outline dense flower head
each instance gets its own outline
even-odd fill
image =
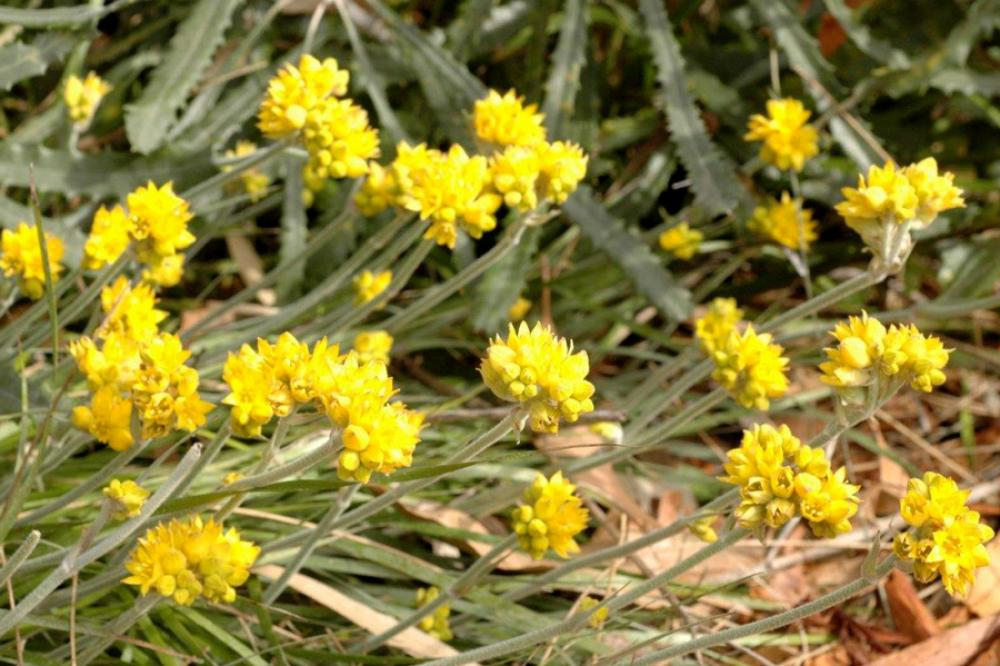
[[[781,169],[803,170],[805,161],[818,154],[818,132],[808,121],[811,114],[799,100],[789,98],[769,100],[766,105],[767,115],[755,114],[750,118],[745,141],[761,141],[760,159]]]
[[[506,341],[498,336],[493,340],[481,365],[480,371],[485,382],[497,397],[510,402],[522,403],[527,412],[531,429],[537,432],[557,432],[560,420],[575,422],[581,414],[593,411],[592,397],[595,386],[585,379],[589,371],[589,360],[585,350],[573,354],[572,343],[554,335],[550,329],[538,322],[532,330],[525,321],[516,328],[510,323]]]
[[[132,409],[132,401],[126,397],[111,383],[98,388],[93,394],[88,405],[80,405],[73,408],[72,419],[74,426],[87,432],[97,440],[106,444],[115,451],[125,451],[135,443],[130,429]]]
[[[580,182],[586,175],[588,160],[581,147],[571,142],[557,141],[552,143],[543,143],[536,147],[540,169],[538,181],[538,187],[541,197],[559,204],[563,203],[577,188]]]
[[[16,230],[4,229],[0,235],[0,267],[6,277],[17,277],[20,291],[30,299],[37,300],[43,295],[45,288],[45,264],[39,239],[38,230],[35,226],[20,222]],[[44,236],[49,269],[53,283],[57,281],[63,269],[62,262],[64,248],[62,239],[45,231]]]
[[[176,428],[192,432],[205,423],[206,415],[212,408],[211,404],[201,399],[198,390],[199,379],[197,370],[184,364],[192,353],[183,348],[180,340],[175,334],[160,333],[140,347],[141,364],[132,389],[132,398],[141,417],[143,437],[150,438],[164,436]]]
[[[239,181],[252,202],[257,202],[266,194],[270,181],[269,176],[255,166],[239,173]],[[228,150],[224,155],[231,159],[244,157],[254,154],[258,148],[254,141],[240,140],[233,149]],[[230,165],[222,167],[223,172],[229,172],[234,168]]]
[[[300,57],[298,65],[286,64],[269,82],[266,96],[261,105],[258,116],[258,127],[265,136],[272,139],[280,139],[296,133],[305,127],[310,115],[320,109],[329,97],[346,95],[349,78],[349,72],[339,69],[336,59],[328,58],[321,61],[308,53]]]
[[[357,353],[360,361],[366,362],[372,359],[388,365],[391,348],[394,341],[392,336],[386,331],[382,330],[360,331],[354,338],[353,347]]]
[[[349,99],[329,99],[318,109],[311,112],[302,134],[304,144],[309,155],[303,174],[306,186],[313,191],[319,190],[328,178],[354,178],[367,174],[370,159],[379,156],[379,133],[369,125],[369,119],[366,111]]]
[[[545,140],[544,115],[537,112],[537,105],[533,104],[524,105],[524,97],[517,96],[513,89],[502,95],[494,90],[490,90],[486,98],[478,100],[474,105],[473,124],[477,137],[482,141],[500,146],[529,146]]]
[[[903,170],[899,170],[894,163],[888,162],[882,167],[875,165],[869,167],[867,178],[863,175],[858,175],[858,188],[845,187],[841,191],[846,200],[836,206],[836,210],[842,215],[849,226],[857,230],[864,225],[873,222],[891,221],[899,224],[911,220],[915,217],[919,201],[915,189]]]
[[[131,285],[125,276],[118,276],[115,282],[102,288],[100,297],[102,310],[105,314],[105,319],[96,332],[97,337],[102,339],[114,334],[125,336],[139,343],[149,340],[158,333],[158,325],[168,314],[164,311],[156,308],[156,297],[151,287],[146,284]]]
[[[67,78],[63,92],[63,99],[66,105],[70,119],[77,125],[84,125],[88,124],[101,100],[113,88],[95,72],[91,71],[82,79],[75,75],[71,75]]]
[[[243,540],[235,528],[225,529],[222,524],[210,519],[204,521],[197,515],[182,520],[176,519],[160,523],[148,530],[131,552],[125,566],[130,575],[122,582],[138,587],[143,597],[152,591],[185,606],[192,605],[200,596],[213,603],[232,603],[236,597],[236,588],[245,583],[249,576],[249,571],[260,553],[260,548],[249,541]]]
[[[141,273],[142,280],[150,284],[165,287],[177,286],[183,276],[184,254],[177,254],[160,257],[154,257]]]
[[[122,392],[129,391],[138,371],[141,360],[139,352],[141,343],[125,333],[110,331],[99,342],[89,337],[82,337],[69,343],[69,351],[81,373],[87,378],[90,388],[95,391],[104,385],[112,385]]]
[[[116,205],[110,210],[103,206],[98,209],[94,217],[90,233],[85,243],[83,264],[86,269],[96,270],[113,263],[125,252],[131,241],[130,233],[132,226],[127,214],[122,206]]]
[[[817,537],[831,537],[851,531],[850,519],[857,513],[857,494],[859,487],[847,482],[845,468],[833,470],[823,450],[804,446],[785,424],[777,428],[764,423],[744,432],[740,447],[729,452],[724,475],[719,477],[721,481],[739,486],[741,501],[735,512],[738,525],[760,535],[766,527],[779,528],[798,514],[806,520]]]
[[[539,151],[533,147],[514,145],[493,154],[489,161],[489,170],[492,186],[501,196],[505,205],[512,209],[523,212],[536,208],[538,204],[537,182],[540,175]]]
[[[368,174],[355,196],[354,201],[360,213],[367,217],[372,217],[395,205],[399,197],[399,189],[395,174],[395,170],[391,167],[384,167],[373,161],[369,166]]]
[[[390,474],[398,469],[411,466],[414,449],[419,442],[419,433],[423,423],[423,414],[409,409],[401,402],[386,403],[376,397],[362,396],[354,397],[349,405],[345,407],[349,423],[344,429],[342,435],[344,448],[338,459],[338,475],[341,479],[367,483],[374,472]]]
[[[980,515],[966,506],[969,493],[958,488],[954,480],[933,472],[926,472],[922,478],[909,479],[906,492],[900,503],[900,514],[911,529],[896,536],[893,545],[894,552],[900,559],[912,563],[914,576],[921,582],[929,582],[940,576],[947,592],[957,597],[965,596],[974,581],[976,568],[989,565],[989,554],[984,544],[994,537],[994,530],[980,522]]]
[[[513,528],[518,537],[521,547],[535,559],[541,559],[550,547],[560,557],[565,558],[579,551],[579,547],[573,538],[586,527],[589,519],[589,512],[582,504],[581,498],[575,494],[576,486],[564,478],[561,472],[557,472],[548,480],[540,473],[533,484],[524,492],[523,503],[513,511]]]
[[[354,302],[359,305],[372,301],[387,289],[392,280],[392,271],[388,270],[382,271],[375,273],[369,270],[365,270],[353,279],[353,285],[355,293]]]
[[[682,222],[664,231],[659,235],[658,240],[661,249],[672,254],[682,260],[689,260],[697,253],[704,238],[704,234],[696,229],[691,229],[687,222]]]
[[[788,381],[785,374],[789,359],[782,356],[783,348],[772,341],[771,334],[757,334],[751,324],[742,334],[734,329],[710,355],[717,367],[711,376],[731,393],[734,399],[745,408],[769,409],[770,399],[784,395],[788,387]]]
[[[449,641],[454,637],[449,624],[450,606],[447,602],[438,607],[429,615],[420,620],[419,627],[424,631],[442,641]],[[416,607],[421,608],[435,601],[440,595],[439,588],[432,586],[428,588],[418,588],[416,595]]]
[[[127,205],[133,238],[137,241],[136,251],[141,261],[151,263],[155,258],[171,256],[188,247],[195,241],[187,226],[193,215],[190,211],[188,202],[173,192],[172,181],[158,187],[150,180],[146,186],[138,188],[127,196]]]
[[[114,505],[112,517],[117,520],[123,520],[133,517],[138,516],[143,505],[151,493],[134,481],[130,480],[122,481],[114,478],[108,485],[103,488],[102,492],[105,497],[113,501]]]
[[[947,172],[939,175],[937,162],[932,156],[903,168],[903,174],[913,188],[917,197],[915,220],[915,226],[922,228],[932,223],[940,212],[965,206],[962,190],[953,185],[954,174]]]
[[[702,347],[710,356],[727,341],[731,332],[735,330],[737,325],[743,317],[743,310],[738,307],[735,299],[718,297],[710,302],[704,315],[695,321],[695,335],[699,340]]]
[[[788,192],[783,192],[780,201],[772,199],[764,206],[756,207],[748,226],[750,230],[792,250],[808,249],[811,243],[817,239],[816,225],[810,210],[803,207],[801,199],[793,199]]]
[[[688,524],[688,530],[701,541],[705,543],[714,543],[718,540],[718,536],[713,526],[717,516],[712,515],[708,515],[697,519]]]

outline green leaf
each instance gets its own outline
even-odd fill
[[[148,154],[160,146],[186,97],[210,63],[212,55],[221,42],[234,10],[241,0],[200,0],[197,6],[183,22],[170,44],[170,50],[163,62],[156,68],[148,85],[137,102],[126,107],[126,131],[133,148],[140,153]]]
[[[303,161],[298,156],[290,154],[285,157],[286,170],[281,225],[279,263],[283,264],[302,254],[306,248],[308,233],[308,225],[303,199],[304,188],[302,171]],[[279,299],[283,301],[295,293],[302,283],[305,272],[305,265],[302,261],[289,264],[289,268],[280,275],[277,285]]]
[[[948,94],[959,92],[968,96],[979,94],[990,98],[1000,96],[1000,73],[992,72],[978,72],[970,69],[944,68],[936,71],[930,76],[928,84]]]
[[[966,246],[957,246],[953,249],[960,254],[961,260],[953,276],[937,299],[932,302],[939,304],[946,304],[950,301],[974,298],[992,293],[1000,277],[1000,262],[996,261],[1000,250],[1000,239],[978,239]]]
[[[256,76],[248,79],[239,86],[224,94],[218,102],[205,116],[201,121],[179,135],[174,142],[174,146],[178,152],[194,152],[226,142],[230,136],[236,132],[245,121],[256,113],[259,102],[267,86],[267,76]]]
[[[40,9],[0,8],[0,24],[7,24],[16,25],[27,28],[40,28],[62,26],[79,26],[116,11],[140,0],[119,0],[102,7],[96,6],[92,3],[74,6]]]
[[[580,87],[580,74],[586,60],[587,22],[589,3],[585,0],[569,0],[565,8],[560,34],[546,86],[546,95],[542,110],[545,115],[545,122],[550,138],[563,138],[566,133],[566,122],[571,117],[577,92]]]
[[[79,39],[79,36],[57,33],[42,34],[30,44],[15,41],[0,48],[0,91],[6,91],[22,80],[43,74],[51,64],[62,59]]]
[[[582,186],[563,205],[563,211],[584,233],[595,247],[605,252],[618,263],[643,295],[660,310],[663,315],[673,321],[685,320],[689,315],[692,307],[690,292],[676,283],[672,275],[664,268],[645,244],[627,231],[610,216],[607,211],[593,196],[589,188]]]
[[[465,0],[459,9],[456,18],[447,28],[448,39],[452,52],[459,61],[465,62],[485,24],[483,17],[489,13],[493,4],[493,0]]]
[[[670,146],[665,146],[650,155],[641,173],[606,202],[609,210],[612,214],[627,220],[636,220],[644,216],[654,208],[660,195],[668,186],[670,179],[677,168],[677,161]]]
[[[950,33],[944,44],[944,54],[958,65],[964,65],[968,59],[969,55],[977,40],[982,35],[987,35],[1000,25],[1000,0],[977,0],[966,11],[965,20],[959,23]]]
[[[476,287],[472,308],[472,322],[475,329],[488,333],[499,332],[500,328],[507,320],[507,312],[522,292],[527,281],[527,274],[539,244],[540,228],[533,227],[526,230],[517,246],[485,272]]]
[[[656,0],[640,0],[640,9],[644,17],[659,80],[665,96],[666,112],[673,141],[677,147],[679,156],[688,172],[697,201],[713,215],[730,212],[749,197],[737,178],[734,163],[712,143],[688,89],[683,71],[684,63],[671,26],[661,3]]]
[[[864,53],[877,60],[895,69],[904,69],[910,66],[910,60],[905,53],[872,35],[868,27],[855,20],[854,12],[844,4],[844,0],[824,0],[826,8],[842,27],[850,40]]]

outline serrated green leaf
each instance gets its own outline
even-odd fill
[[[569,0],[565,6],[561,30],[546,85],[546,95],[542,110],[545,115],[545,124],[550,138],[564,138],[566,133],[566,124],[572,114],[576,95],[580,87],[580,75],[586,60],[587,22],[589,7],[587,0]]]
[[[255,76],[249,78],[240,85],[226,93],[201,121],[179,135],[173,143],[178,152],[193,152],[225,143],[232,134],[236,132],[245,121],[256,113],[259,101],[267,87],[267,76]]]
[[[680,158],[688,172],[697,201],[713,215],[730,212],[749,197],[736,176],[735,164],[713,144],[689,92],[684,74],[684,62],[662,3],[655,0],[640,0],[640,10],[645,20],[659,81],[664,93],[669,127]]]
[[[306,211],[303,202],[303,192],[302,159],[295,155],[286,155],[285,160],[285,183],[281,225],[279,263],[285,263],[298,256],[305,250],[308,234]],[[283,272],[278,280],[277,286],[279,298],[283,301],[295,293],[301,284],[305,273],[305,264],[301,262],[289,264],[289,269]]]
[[[928,81],[929,85],[949,94],[960,92],[968,96],[972,96],[977,93],[987,97],[993,97],[1000,96],[1000,73],[992,72],[986,73],[967,69],[945,68],[933,73]]]
[[[476,286],[472,309],[472,322],[475,329],[491,334],[500,331],[500,327],[507,321],[507,313],[522,292],[527,280],[527,273],[538,246],[541,228],[533,227],[526,230],[517,246],[493,266],[487,270]]]
[[[670,179],[678,166],[671,147],[667,146],[651,154],[641,173],[624,187],[617,191],[615,197],[606,201],[609,211],[613,214],[627,220],[637,220],[652,210],[661,194],[668,186]]]
[[[943,51],[946,56],[957,65],[964,65],[968,59],[970,53],[980,35],[988,34],[1000,25],[1000,0],[976,0],[966,11],[965,20],[959,23],[953,28],[945,42]]]
[[[9,24],[29,28],[39,28],[82,25],[141,0],[118,0],[103,7],[94,5],[93,3],[67,7],[35,9],[9,8],[0,7],[0,24]]]
[[[589,188],[582,186],[563,204],[563,211],[584,233],[595,247],[605,252],[616,262],[635,284],[637,288],[664,316],[673,321],[681,321],[688,317],[692,308],[690,292],[676,283],[673,277],[660,263],[646,245],[616,222],[599,202],[595,200]]]
[[[73,35],[56,33],[42,34],[30,44],[15,41],[0,48],[0,91],[6,91],[22,80],[42,74],[55,62],[62,59],[80,38]]]
[[[171,42],[168,55],[156,69],[138,101],[126,107],[126,131],[133,148],[140,153],[148,154],[161,145],[188,93],[208,66],[216,49],[221,43],[235,8],[242,0],[202,0],[182,23]]]
[[[895,69],[904,69],[910,66],[910,61],[907,55],[900,50],[872,35],[868,27],[855,20],[854,12],[841,0],[824,0],[826,8],[842,27],[850,40],[864,53],[877,60]]]

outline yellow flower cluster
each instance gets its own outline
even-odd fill
[[[689,531],[700,540],[705,543],[714,543],[718,540],[718,536],[713,526],[717,516],[712,515],[708,515],[691,522],[688,526]]]
[[[255,203],[261,199],[266,193],[270,183],[270,178],[258,168],[254,167],[243,171],[239,176],[240,181],[244,190],[248,195],[251,201]],[[235,148],[227,151],[225,156],[231,159],[244,157],[251,155],[257,151],[257,145],[250,141],[242,140],[237,142]],[[232,166],[223,166],[223,172],[228,172],[232,170]]]
[[[609,611],[606,605],[593,613],[588,619],[588,623],[591,628],[597,629],[601,629],[609,616]],[[597,606],[600,602],[595,598],[587,596],[582,599],[580,603],[580,610],[587,611]]]
[[[45,288],[45,266],[38,231],[35,226],[20,222],[16,230],[4,229],[0,235],[0,267],[6,277],[17,277],[20,291],[30,299],[37,300],[43,295]],[[64,254],[64,247],[61,239],[45,231],[45,249],[52,281],[57,281],[63,269],[61,262]]]
[[[811,114],[799,100],[789,98],[769,100],[766,105],[767,115],[753,114],[748,123],[748,131],[744,137],[746,141],[761,141],[760,159],[781,169],[802,170],[806,161],[818,154],[818,132],[808,121]]]
[[[329,346],[325,338],[318,341],[311,350],[286,331],[274,346],[265,340],[258,340],[257,350],[245,344],[238,354],[230,354],[223,369],[223,378],[232,391],[222,402],[232,407],[231,420],[235,434],[243,436],[260,436],[262,427],[274,417],[288,416],[293,406],[316,403],[342,431],[344,450],[338,459],[338,475],[343,479],[366,483],[374,472],[389,473],[412,464],[412,455],[418,441],[424,415],[408,409],[401,403],[389,401],[396,392],[384,362],[374,358],[363,360],[357,350],[341,355],[338,345]]]
[[[866,177],[859,175],[857,188],[842,188],[845,201],[835,207],[849,226],[858,233],[873,252],[880,265],[899,268],[912,248],[911,229],[921,229],[930,225],[941,211],[964,207],[963,192],[953,184],[954,175],[950,173],[939,174],[935,158],[927,158],[900,170],[891,161],[882,167],[871,166]]]
[[[816,224],[812,217],[811,211],[803,207],[802,199],[793,199],[788,192],[783,192],[780,201],[772,199],[764,206],[755,208],[748,226],[750,230],[792,250],[808,249],[811,243],[817,239]]]
[[[259,556],[260,548],[249,541],[243,540],[235,528],[226,529],[212,519],[204,521],[197,515],[186,519],[163,522],[148,530],[131,552],[125,566],[129,574],[122,582],[138,587],[143,596],[147,595],[151,590],[182,605],[192,605],[200,596],[211,602],[234,602],[237,588],[249,578],[249,570]]]
[[[697,253],[704,238],[704,234],[700,231],[691,229],[687,222],[683,222],[666,230],[659,235],[658,240],[661,249],[670,253],[682,260],[689,260]]]
[[[358,355],[360,362],[365,363],[371,360],[375,360],[384,364],[388,364],[394,339],[387,331],[382,330],[360,331],[354,339],[353,346]]]
[[[743,317],[743,310],[738,307],[735,298],[714,298],[709,304],[706,313],[695,321],[695,334],[701,343],[702,348],[711,356],[719,348],[724,344]]]
[[[328,178],[355,178],[368,173],[368,160],[379,155],[378,131],[370,126],[367,112],[351,100],[342,97],[347,91],[349,72],[339,69],[336,59],[328,58],[321,61],[311,55],[301,55],[298,65],[288,64],[272,78],[258,114],[258,127],[267,138],[276,139],[294,137],[302,143],[308,153],[308,160],[303,171],[304,182],[310,193],[305,199],[311,204],[311,192],[319,191]]]
[[[353,279],[353,285],[355,293],[354,303],[358,306],[373,300],[386,290],[390,284],[393,276],[392,271],[388,270],[382,271],[375,273],[369,270],[365,270]]]
[[[200,398],[198,393],[199,377],[196,369],[184,365],[192,353],[183,348],[178,336],[168,333],[160,333],[140,348],[141,365],[131,391],[133,400],[142,420],[142,433],[145,438],[161,437],[178,428],[191,432],[205,423],[206,415],[214,406]]]
[[[863,402],[864,392],[856,389],[869,388],[882,398],[890,396],[905,382],[918,391],[929,392],[946,380],[943,370],[949,361],[949,352],[938,338],[924,335],[913,325],[892,325],[887,328],[880,322],[864,313],[859,317],[850,317],[847,322],[839,322],[831,333],[838,343],[835,347],[825,349],[828,360],[819,366],[823,373],[821,380],[838,389],[843,400],[850,403]]]
[[[544,115],[537,112],[537,104],[524,105],[524,99],[518,96],[513,89],[501,96],[496,90],[490,90],[486,98],[478,100],[474,105],[473,126],[477,137],[483,141],[500,146],[533,146],[545,140]]]
[[[994,532],[990,527],[980,522],[980,515],[965,505],[969,493],[959,489],[954,480],[933,472],[926,472],[921,479],[910,479],[900,506],[901,517],[912,528],[895,536],[893,550],[897,557],[912,564],[915,577],[921,582],[929,582],[940,576],[945,589],[953,596],[964,597],[974,581],[976,568],[989,565],[989,554],[984,544],[994,537]]]
[[[442,641],[449,641],[454,637],[449,625],[450,608],[449,604],[445,603],[434,610],[432,614],[421,619],[419,625],[422,630]],[[436,600],[440,595],[439,588],[432,586],[428,588],[418,588],[416,596],[416,607],[420,608]]]
[[[523,503],[513,511],[513,528],[518,537],[521,547],[535,559],[541,559],[550,547],[558,556],[564,558],[579,551],[579,547],[573,538],[586,527],[589,519],[589,512],[582,504],[581,498],[575,494],[576,486],[564,478],[561,472],[557,472],[548,480],[540,473],[534,483],[524,492]]]
[[[550,329],[538,322],[532,330],[522,321],[517,329],[510,323],[506,341],[498,336],[493,340],[481,365],[480,372],[485,382],[497,397],[507,401],[521,403],[526,410],[531,429],[536,432],[557,433],[560,419],[573,423],[583,414],[594,410],[592,399],[595,386],[585,379],[589,371],[589,360],[586,351],[573,353],[572,343],[554,335]]]
[[[84,126],[88,124],[101,100],[113,87],[92,71],[90,71],[83,80],[75,75],[68,76],[63,91],[63,100],[66,105],[70,119],[78,126]]]
[[[765,410],[770,407],[770,399],[782,396],[787,391],[788,381],[785,373],[789,360],[782,356],[783,348],[772,341],[771,334],[757,334],[752,325],[748,325],[742,334],[735,329],[710,353],[716,367],[711,376],[731,393],[734,399],[744,407]]]
[[[859,487],[847,482],[845,467],[834,471],[823,450],[803,445],[784,424],[779,428],[764,424],[743,432],[741,447],[730,451],[724,469],[727,474],[718,478],[723,481],[740,487],[741,502],[735,512],[737,524],[760,535],[766,527],[779,528],[799,514],[808,522],[815,536],[831,537],[851,531],[850,519],[857,513]]]
[[[99,269],[117,260],[133,241],[137,259],[146,266],[141,277],[153,285],[174,286],[181,280],[184,258],[181,252],[196,240],[188,229],[188,223],[193,217],[188,202],[174,193],[171,181],[160,187],[149,181],[145,187],[139,187],[127,196],[127,210],[118,205],[109,210],[102,206],[95,215],[91,231],[84,248],[84,267],[91,269]]]
[[[133,517],[138,516],[142,507],[149,496],[150,492],[132,480],[121,481],[114,478],[102,491],[105,497],[113,501],[115,507],[112,513],[112,517],[117,520],[123,520]]]

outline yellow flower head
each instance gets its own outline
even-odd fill
[[[265,195],[270,183],[270,178],[257,167],[244,170],[239,176],[240,181],[251,202],[257,202]],[[245,140],[239,140],[234,149],[226,151],[226,158],[236,158],[245,157],[256,152],[258,148],[255,143]],[[226,173],[234,168],[227,164],[222,170]]]
[[[392,379],[389,375],[385,364],[377,360],[362,361],[358,351],[351,351],[344,355],[339,355],[337,346],[323,350],[314,350],[310,371],[316,397],[332,421],[342,428],[347,428],[351,423],[351,408],[354,402],[363,398],[375,401],[380,404],[386,403],[395,393]]]
[[[343,430],[342,436],[344,448],[338,459],[338,475],[340,479],[368,483],[373,472],[390,474],[398,469],[411,466],[414,449],[419,442],[419,432],[423,424],[423,414],[408,409],[401,403],[387,403],[375,396],[362,395],[354,395],[346,408],[348,424]]]
[[[984,544],[993,538],[994,530],[980,522],[980,515],[965,505],[969,492],[960,490],[954,480],[929,471],[920,479],[909,479],[906,493],[900,503],[901,516],[911,529],[896,536],[893,546],[894,553],[901,559],[912,563],[915,577],[922,582],[929,582],[939,576],[947,591],[953,596],[964,597],[973,583],[976,569],[989,564],[989,555]]]
[[[131,232],[137,243],[137,251],[140,261],[151,264],[156,259],[173,255],[188,247],[195,241],[195,237],[188,231],[187,223],[193,218],[188,202],[173,192],[173,187],[171,181],[158,188],[151,180],[145,187],[140,187],[127,196],[127,206],[132,227]]]
[[[399,196],[399,190],[394,171],[391,167],[387,168],[373,162],[369,166],[368,174],[355,196],[354,201],[360,213],[368,218],[377,215],[388,208],[396,204]]]
[[[516,321],[523,320],[531,309],[533,304],[529,299],[523,297],[519,297],[509,309],[507,314],[510,321]]]
[[[588,623],[591,628],[597,629],[601,629],[609,616],[608,606],[604,606],[593,613],[588,619]],[[587,611],[597,606],[600,602],[595,598],[587,596],[582,599],[580,603],[580,610]]]
[[[104,337],[99,348],[92,338],[83,337],[69,344],[69,350],[82,374],[87,377],[91,389],[95,391],[106,384],[115,387],[120,394],[130,390],[138,372],[141,360],[139,351],[141,343],[123,331],[110,331]]]
[[[258,113],[258,127],[265,136],[272,139],[284,138],[303,129],[311,115],[315,113],[329,97],[346,95],[349,78],[349,72],[339,69],[336,59],[328,58],[321,61],[311,55],[306,54],[301,56],[298,66],[287,64],[269,82],[267,93]]]
[[[134,441],[130,428],[132,408],[132,402],[121,394],[115,385],[108,384],[96,389],[88,406],[75,406],[72,413],[72,421],[75,427],[87,432],[98,441],[104,443],[116,451],[125,451],[133,445]]]
[[[534,209],[538,204],[536,186],[540,173],[540,164],[538,152],[532,147],[514,145],[494,154],[489,161],[490,178],[493,187],[502,197],[504,202],[509,208],[523,212]]]
[[[386,331],[382,330],[361,331],[355,336],[353,347],[358,354],[359,360],[363,363],[373,360],[388,364],[390,352],[394,341],[392,336]]]
[[[126,251],[131,240],[130,234],[132,225],[124,210],[119,204],[108,210],[102,205],[95,214],[90,233],[84,247],[84,267],[95,271],[113,263]]]
[[[500,146],[530,146],[545,140],[544,115],[537,112],[537,104],[524,105],[523,97],[517,96],[514,90],[510,90],[502,96],[496,91],[490,90],[486,98],[477,101],[474,106],[473,125],[477,136],[480,140]]]
[[[355,178],[367,174],[369,166],[369,160],[379,155],[379,143],[378,132],[370,126],[367,112],[349,99],[331,99],[324,102],[320,108],[310,114],[309,119],[303,131],[303,139],[309,158],[303,172],[305,185],[311,190],[318,191],[328,178]]]
[[[156,308],[156,296],[148,285],[142,284],[132,287],[125,276],[119,276],[115,282],[102,288],[101,295],[102,310],[106,316],[104,321],[97,331],[97,338],[105,338],[109,335],[116,334],[129,337],[137,342],[145,342],[157,334],[159,324],[168,314],[164,311]]]
[[[154,257],[143,271],[141,275],[144,282],[164,287],[169,287],[177,285],[183,276],[184,254],[179,253],[162,257]]]
[[[691,522],[688,526],[689,531],[701,541],[709,544],[714,543],[718,540],[718,536],[713,526],[716,516],[712,515],[708,515]]]
[[[77,125],[86,125],[91,119],[95,110],[104,96],[111,90],[112,86],[102,79],[95,72],[91,71],[82,80],[75,75],[69,76],[66,81],[63,93],[63,98],[66,105],[70,119]]]
[[[751,231],[768,238],[775,242],[793,250],[808,249],[811,243],[817,239],[816,226],[811,211],[803,207],[801,199],[792,199],[788,192],[783,192],[780,201],[772,199],[764,206],[755,208],[753,216],[748,225]]]
[[[932,156],[903,168],[903,173],[916,193],[917,201],[915,221],[921,229],[931,224],[940,212],[965,206],[962,190],[954,186],[954,174],[947,172],[939,175],[937,162]]]
[[[920,203],[914,188],[904,171],[898,170],[893,162],[888,162],[883,168],[873,165],[869,168],[867,182],[864,176],[859,175],[857,188],[842,188],[845,201],[837,205],[836,209],[844,218],[847,224],[864,236],[864,231],[868,225],[890,222],[901,224],[914,218]]]
[[[212,519],[203,522],[200,517],[195,516],[182,520],[174,519],[168,522],[162,522],[147,531],[132,551],[125,566],[129,574],[122,582],[138,587],[143,596],[147,595],[151,590],[182,605],[191,605],[200,597],[215,603],[232,603],[236,597],[235,588],[245,583],[249,576],[249,571],[259,555],[260,548],[249,541],[243,540],[234,527],[227,530]]]
[[[564,478],[561,472],[556,472],[549,480],[539,473],[535,481],[524,493],[523,502],[513,513],[513,528],[518,537],[521,547],[535,559],[541,559],[550,547],[559,557],[565,558],[580,551],[574,537],[586,528],[589,518],[589,511],[583,507],[581,498],[575,494],[576,486]]]
[[[359,305],[372,301],[387,289],[392,280],[392,272],[389,270],[382,271],[375,273],[369,270],[365,270],[353,279],[353,284],[355,293],[354,304]]]
[[[767,115],[754,114],[749,121],[747,134],[743,137],[747,141],[761,141],[760,159],[781,169],[803,170],[805,161],[818,154],[818,132],[808,121],[811,114],[799,100],[788,98],[767,101]]]
[[[121,481],[114,478],[102,491],[104,496],[112,500],[116,506],[111,516],[117,520],[125,520],[132,517],[138,516],[143,505],[149,496],[150,492],[132,480]]]
[[[682,260],[690,260],[698,251],[701,243],[704,238],[704,234],[697,230],[691,229],[687,222],[682,222],[660,233],[658,240],[661,249],[672,254]]]
[[[453,636],[449,622],[450,604],[444,603],[433,611],[433,613],[421,619],[419,625],[422,630],[442,641],[452,640]],[[432,586],[428,588],[418,588],[416,595],[416,607],[420,608],[429,604],[440,596],[439,588]]]
[[[141,418],[144,438],[162,437],[177,428],[192,432],[205,423],[205,416],[214,406],[200,398],[198,392],[199,378],[196,370],[184,365],[191,353],[183,348],[178,336],[168,333],[160,333],[140,347],[141,364],[132,391],[133,400]]]
[[[571,142],[556,141],[552,143],[543,143],[536,146],[540,167],[538,187],[541,197],[561,205],[576,190],[580,182],[586,175],[588,160],[581,147]]]
[[[695,334],[701,343],[702,348],[711,356],[715,350],[723,345],[742,318],[744,313],[738,306],[734,298],[714,298],[710,303],[704,315],[695,321]]]
[[[734,329],[725,340],[711,355],[716,367],[712,377],[731,393],[734,399],[744,407],[765,410],[769,408],[770,399],[784,395],[789,385],[785,374],[788,359],[782,356],[783,348],[773,342],[770,334],[757,334],[750,324],[742,335]]]
[[[30,299],[37,300],[43,295],[45,288],[45,266],[36,226],[20,222],[16,230],[4,229],[0,235],[0,267],[6,277],[18,277],[20,291]],[[57,281],[63,269],[61,262],[64,254],[62,239],[45,231],[44,235],[49,268],[53,283]]]
[[[485,382],[496,396],[504,400],[523,404],[529,415],[531,429],[536,432],[558,432],[560,419],[575,422],[580,415],[594,410],[592,399],[595,386],[585,379],[589,371],[589,360],[586,351],[573,353],[572,343],[554,335],[550,329],[538,323],[531,330],[526,322],[521,322],[517,329],[510,323],[506,341],[499,337],[493,340],[481,365],[480,372]]]

